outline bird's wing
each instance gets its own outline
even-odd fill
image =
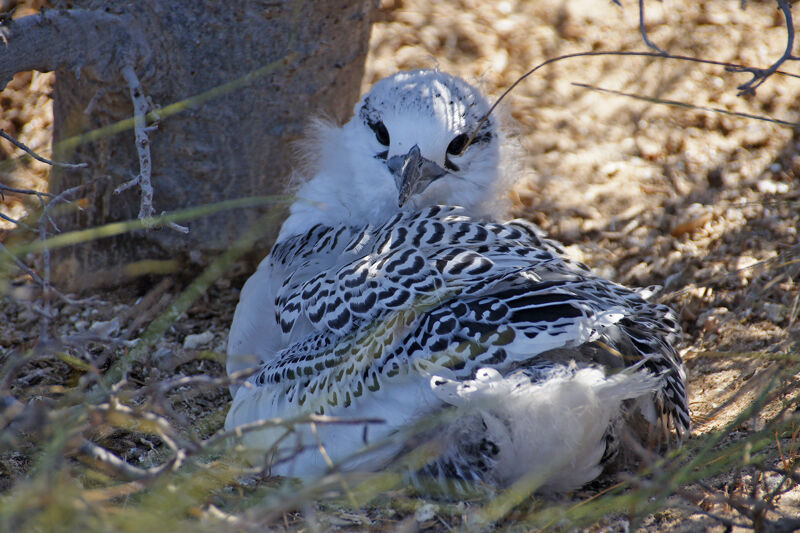
[[[663,409],[688,422],[680,363],[667,338],[678,330],[670,310],[647,302],[636,292],[593,276],[584,267],[561,256],[556,245],[545,240],[527,223],[496,224],[469,219],[459,208],[435,206],[419,212],[398,214],[379,227],[339,229],[318,227],[275,248],[270,261],[274,269],[281,268],[286,275],[277,282],[274,311],[285,343],[251,380],[254,387],[269,387],[273,415],[295,410],[324,413],[358,412],[365,394],[424,375],[463,379],[473,377],[479,368],[491,367],[503,372],[537,364],[537,357],[562,349],[576,349],[600,341],[621,352],[622,366],[644,365],[657,374],[676,374],[665,386]]]

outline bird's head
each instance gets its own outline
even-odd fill
[[[435,70],[419,70],[397,73],[378,82],[356,107],[353,119],[347,126],[361,139],[356,157],[370,158],[381,162],[381,171],[373,179],[388,180],[395,185],[397,206],[421,207],[437,203],[465,205],[482,202],[494,193],[491,189],[497,177],[499,158],[499,138],[492,118],[487,119],[475,133],[489,106],[479,91],[461,79]]]
[[[356,105],[352,119],[342,127],[318,120],[309,137],[300,145],[302,159],[310,164],[312,177],[301,185],[289,218],[284,224],[279,239],[305,231],[316,223],[331,224],[347,223],[351,224],[378,223],[399,210],[413,210],[439,204],[464,206],[474,215],[504,216],[508,207],[507,193],[517,169],[507,161],[500,165],[502,137],[493,116],[482,122],[489,108],[487,101],[476,88],[459,78],[434,70],[418,70],[397,73],[378,82]]]

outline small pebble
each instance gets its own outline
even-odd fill
[[[415,513],[415,520],[421,523],[433,519],[435,515],[438,510],[438,506],[430,503],[426,503],[418,508]]]
[[[196,349],[201,346],[206,345],[212,341],[215,335],[210,331],[206,331],[198,334],[190,334],[185,337],[183,345],[183,349],[189,349],[187,350]]]
[[[773,303],[765,303],[764,306],[767,318],[772,322],[777,324],[783,321],[784,315],[784,306],[779,304]]]
[[[121,326],[119,318],[115,318],[108,321],[96,321],[92,323],[88,330],[89,333],[101,337],[109,337],[118,332]]]

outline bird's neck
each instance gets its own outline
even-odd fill
[[[326,169],[304,184],[297,190],[295,202],[291,207],[289,216],[283,224],[278,240],[306,232],[317,224],[329,226],[360,226],[379,223],[398,210],[396,187],[391,183],[365,183],[370,175],[369,168],[353,171],[338,164]]]
[[[508,192],[518,172],[515,165],[499,164],[500,158],[497,153],[491,154],[483,161],[473,163],[470,175],[466,178],[449,176],[432,183],[423,193],[411,197],[404,206],[398,207],[398,192],[393,179],[387,172],[384,161],[363,153],[354,153],[351,148],[360,142],[348,125],[338,128],[323,123],[318,125],[315,135],[306,152],[315,154],[313,177],[299,187],[289,216],[282,226],[278,241],[306,232],[319,223],[328,226],[359,226],[380,224],[400,210],[413,211],[438,204],[463,206],[470,215],[482,218],[505,219],[510,206]]]

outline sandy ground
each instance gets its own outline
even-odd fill
[[[626,285],[663,285],[662,301],[679,309],[685,336],[681,351],[687,363],[694,420],[693,440],[727,427],[768,386],[775,370],[795,364],[800,338],[800,250],[797,233],[800,226],[800,141],[790,128],[769,122],[700,109],[660,104],[576,87],[578,83],[709,108],[800,122],[800,80],[774,75],[752,96],[737,96],[737,86],[750,78],[747,74],[726,72],[723,68],[660,58],[599,56],[559,61],[533,74],[506,98],[500,109],[521,150],[524,172],[514,192],[515,214],[533,220],[595,270]],[[604,0],[460,1],[384,1],[374,28],[363,88],[399,69],[437,67],[477,83],[495,97],[526,71],[545,60],[573,52],[607,50],[647,50],[637,29],[638,12],[634,1],[620,7]],[[668,0],[646,3],[649,38],[670,53],[764,67],[780,56],[786,43],[783,18],[772,2],[749,2],[743,11],[737,2]],[[20,280],[4,298],[0,318],[0,351],[33,345],[45,327],[54,335],[71,336],[105,327],[118,339],[134,338],[171,302],[187,280],[166,280],[154,286],[142,283],[99,296],[104,303],[53,303],[54,317],[45,322],[32,304],[36,291]],[[243,265],[211,288],[161,340],[152,359],[134,374],[144,383],[177,373],[223,374],[222,362],[206,351],[222,352],[238,291],[248,273]],[[698,497],[681,496],[685,505],[648,517],[644,529],[724,530],[726,525],[755,527],[756,521],[725,499],[732,494],[754,494],[772,478],[753,469],[734,469],[686,489]],[[20,74],[0,95],[0,127],[46,155],[51,128],[50,75]],[[227,407],[227,394],[219,389],[173,404],[178,425],[206,434],[218,428]],[[760,429],[780,408],[796,409],[798,377],[782,377],[781,394],[759,413],[742,421],[725,440],[734,441]],[[46,359],[29,365],[15,387],[40,390],[78,377],[73,367]],[[33,162],[15,170],[4,184],[45,189],[47,168]],[[148,453],[135,435],[111,435],[102,444],[124,456]],[[795,436],[775,435],[787,465],[794,465],[800,457]],[[800,515],[800,496],[795,488],[773,502],[780,512]],[[24,205],[8,197],[2,212],[19,217]],[[11,479],[26,469],[23,459],[2,466]],[[625,517],[599,522],[596,528],[625,529]],[[0,139],[0,156],[19,155]],[[111,357],[109,349],[97,348],[97,358]]]

